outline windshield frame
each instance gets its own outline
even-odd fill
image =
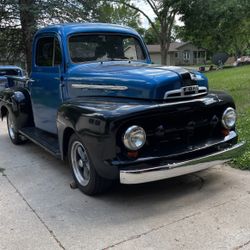
[[[78,33],[73,33],[67,36],[67,51],[69,60],[71,64],[76,65],[92,63],[96,63],[109,62],[119,61],[123,62],[126,61],[144,63],[149,63],[150,61],[149,55],[146,49],[146,46],[141,38],[140,40],[139,37],[130,33],[110,32],[76,32]],[[115,60],[112,60],[111,58],[108,60],[93,60],[81,62],[76,62],[72,61],[69,45],[70,45],[70,42],[69,41],[71,37],[78,36],[78,35],[82,35],[86,36],[91,35],[111,35],[116,36],[114,35],[120,36],[131,37],[135,39],[138,43],[145,59],[144,60],[140,60],[122,59],[118,60],[120,59],[115,58]]]

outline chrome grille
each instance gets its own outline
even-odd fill
[[[202,86],[202,87],[197,85],[194,85],[190,86],[186,86],[176,90],[167,91],[164,95],[164,99],[169,99],[193,97],[199,96],[207,94],[207,88]]]

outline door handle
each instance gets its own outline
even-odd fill
[[[32,84],[36,81],[32,79],[28,79],[26,83],[27,86],[32,86]]]
[[[63,95],[64,91],[65,84],[63,83],[61,83],[59,84],[60,88],[60,94],[62,102],[64,99],[64,93]]]

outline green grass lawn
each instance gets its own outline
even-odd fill
[[[247,141],[246,151],[238,157],[233,161],[233,165],[242,169],[250,169],[250,66],[243,66],[240,67],[229,69],[220,70],[206,73],[209,81],[210,90],[214,89],[219,90],[223,90],[232,95],[236,103],[238,115],[237,127],[239,134],[239,139]]]

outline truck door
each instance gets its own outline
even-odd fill
[[[32,104],[35,126],[45,131],[56,134],[57,132],[56,120],[58,107],[62,102],[62,95],[60,87],[62,76],[62,51],[60,46],[59,39],[55,35],[43,34],[43,36],[37,37],[35,41],[33,52],[33,61],[31,77],[32,82],[31,85],[31,96]]]

